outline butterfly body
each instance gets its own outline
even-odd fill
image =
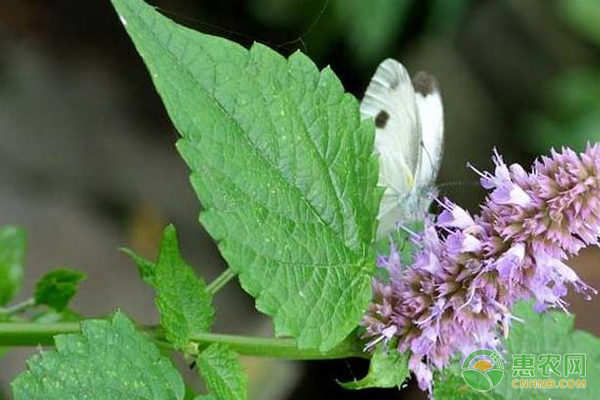
[[[422,72],[417,73],[412,81],[406,69],[397,60],[387,59],[380,64],[367,89],[360,107],[362,118],[372,118],[376,127],[375,150],[379,158],[379,184],[385,188],[378,216],[379,223],[377,238],[383,238],[397,228],[398,223],[405,223],[424,217],[431,202],[434,185],[441,162],[443,143],[443,108],[437,83],[432,75]]]

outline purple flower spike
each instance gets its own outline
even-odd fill
[[[507,166],[495,150],[493,159],[496,166],[494,174],[476,171],[481,177],[481,185],[490,191],[478,215],[472,216],[465,210],[446,199],[438,202],[443,209],[436,221],[425,221],[424,231],[413,238],[419,249],[410,267],[401,266],[398,250],[392,246],[390,255],[378,257],[378,265],[390,271],[391,279],[388,285],[373,281],[374,299],[363,321],[371,346],[381,341],[387,342],[398,338],[398,351],[411,353],[409,367],[416,377],[421,388],[432,392],[433,369],[445,367],[453,355],[460,353],[467,354],[478,348],[497,348],[500,334],[506,334],[512,317],[509,311],[516,301],[534,299],[536,311],[542,312],[550,308],[566,309],[564,298],[570,285],[579,292],[594,293],[564,261],[586,246],[597,245],[600,232],[600,145],[596,144],[580,154],[566,148],[538,160],[530,172],[515,164]]]

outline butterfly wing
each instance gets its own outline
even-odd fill
[[[439,86],[433,76],[424,72],[418,72],[413,79],[413,86],[416,93],[416,101],[419,118],[421,126],[421,143],[422,149],[418,166],[415,186],[417,191],[421,192],[430,190],[434,184],[441,164],[443,149],[444,130],[443,113],[443,109]]]
[[[379,184],[386,188],[381,203],[378,217],[379,221],[378,238],[383,237],[393,230],[397,222],[402,218],[403,212],[402,204],[412,190],[415,184],[415,178],[421,155],[420,136],[420,124],[416,102],[416,97],[411,80],[406,70],[398,61],[391,59],[386,59],[378,67],[367,89],[360,107],[362,118],[373,118],[376,126],[375,150],[379,157]]]

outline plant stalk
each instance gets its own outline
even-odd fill
[[[314,360],[337,359],[353,357],[365,358],[369,356],[362,351],[362,345],[353,338],[347,339],[334,348],[324,352],[314,349],[299,349],[294,339],[282,338],[270,338],[208,333],[197,333],[190,336],[191,342],[196,343],[201,349],[213,344],[224,344],[239,354],[248,356],[303,360]],[[50,324],[20,323],[0,323],[0,346],[29,347],[54,345],[54,336],[59,334],[80,333],[80,323],[74,322],[65,322]],[[141,329],[158,344],[164,348],[166,340],[161,328],[156,327],[146,327]]]
[[[232,279],[237,275],[231,268],[228,268],[216,278],[211,283],[207,285],[207,291],[213,296],[224,286]]]
[[[34,298],[30,298],[20,303],[18,303],[10,307],[0,309],[0,314],[9,315],[13,315],[18,314],[22,312],[24,312],[31,308],[36,306],[36,302]]]

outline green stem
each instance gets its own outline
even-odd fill
[[[355,340],[351,339],[347,339],[334,348],[322,353],[316,349],[298,349],[295,339],[254,337],[209,333],[191,334],[190,340],[202,346],[218,343],[224,344],[239,354],[251,356],[279,358],[301,360],[312,360],[335,359],[354,357],[358,357],[363,358],[368,356],[362,350],[362,345]]]
[[[222,273],[213,281],[207,286],[207,291],[213,295],[215,294],[232,279],[237,275],[231,268],[228,268]]]
[[[368,357],[363,351],[360,343],[353,339],[348,339],[324,353],[314,349],[298,349],[295,339],[252,337],[210,333],[191,334],[190,340],[196,343],[202,348],[215,343],[225,344],[241,355],[302,360],[335,359],[354,357]],[[80,323],[67,323],[44,324],[26,323],[0,323],[0,346],[50,346],[54,344],[54,336],[60,334],[76,333],[80,331]],[[160,328],[148,327],[143,330],[161,346],[165,346],[166,341]]]
[[[39,345],[46,346],[54,345],[54,336],[59,334],[74,333],[80,332],[80,324],[76,322],[70,323],[43,324],[27,323],[0,323],[0,346],[35,346]]]
[[[9,315],[13,315],[24,312],[33,307],[36,306],[36,302],[34,298],[30,298],[20,303],[18,303],[10,307],[0,309],[0,314]]]

